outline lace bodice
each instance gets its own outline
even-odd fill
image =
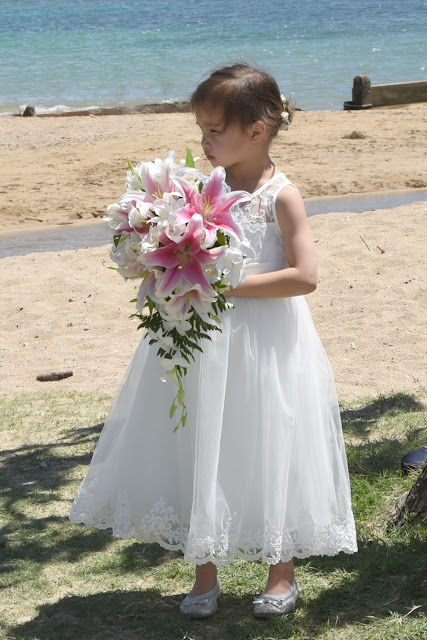
[[[288,266],[284,249],[282,236],[276,213],[276,201],[278,193],[286,186],[294,184],[282,173],[278,173],[253,193],[248,195],[248,199],[233,206],[231,212],[243,229],[249,245],[244,248],[245,255],[252,260],[246,271],[250,273],[260,273],[279,270]]]

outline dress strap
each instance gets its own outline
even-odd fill
[[[285,174],[282,173],[277,176],[281,178],[275,186],[275,191],[274,191],[271,203],[271,209],[273,220],[280,229],[279,223],[277,218],[276,207],[276,202],[278,195],[282,189],[288,186],[292,186],[297,189],[298,189],[294,183],[287,178]]]

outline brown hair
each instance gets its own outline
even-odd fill
[[[237,123],[244,129],[259,120],[265,123],[269,140],[277,136],[282,120],[283,105],[279,88],[273,77],[266,72],[255,68],[245,63],[238,63],[212,72],[210,76],[197,87],[190,99],[190,105],[193,113],[199,109],[207,109],[218,108],[222,110],[225,128],[232,123]],[[291,121],[293,114],[286,100],[286,109],[289,114],[289,121]]]

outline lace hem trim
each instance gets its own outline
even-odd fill
[[[122,494],[116,504],[116,508],[105,508],[95,514],[85,513],[73,506],[69,516],[71,521],[100,529],[112,529],[112,533],[124,539],[134,538],[147,543],[157,543],[164,548],[171,551],[181,551],[184,555],[185,560],[197,565],[211,562],[217,565],[228,565],[237,557],[249,561],[261,560],[268,564],[276,564],[280,561],[286,562],[293,558],[303,559],[312,556],[334,556],[340,552],[353,553],[357,551],[354,521],[351,515],[342,521],[338,519],[329,525],[316,525],[308,515],[299,531],[283,532],[273,522],[266,520],[263,528],[255,531],[243,531],[239,529],[239,518],[236,514],[223,524],[222,530],[215,535],[206,533],[195,536],[190,531],[188,526],[181,523],[173,507],[167,504],[163,498],[158,500],[146,516],[139,518],[131,517],[127,495]]]

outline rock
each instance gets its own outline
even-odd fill
[[[36,379],[39,381],[55,381],[59,380],[73,376],[73,371],[66,371],[62,372],[54,372],[43,374],[39,374]]]
[[[27,105],[22,115],[26,117],[29,117],[36,116],[35,107],[32,105]]]

